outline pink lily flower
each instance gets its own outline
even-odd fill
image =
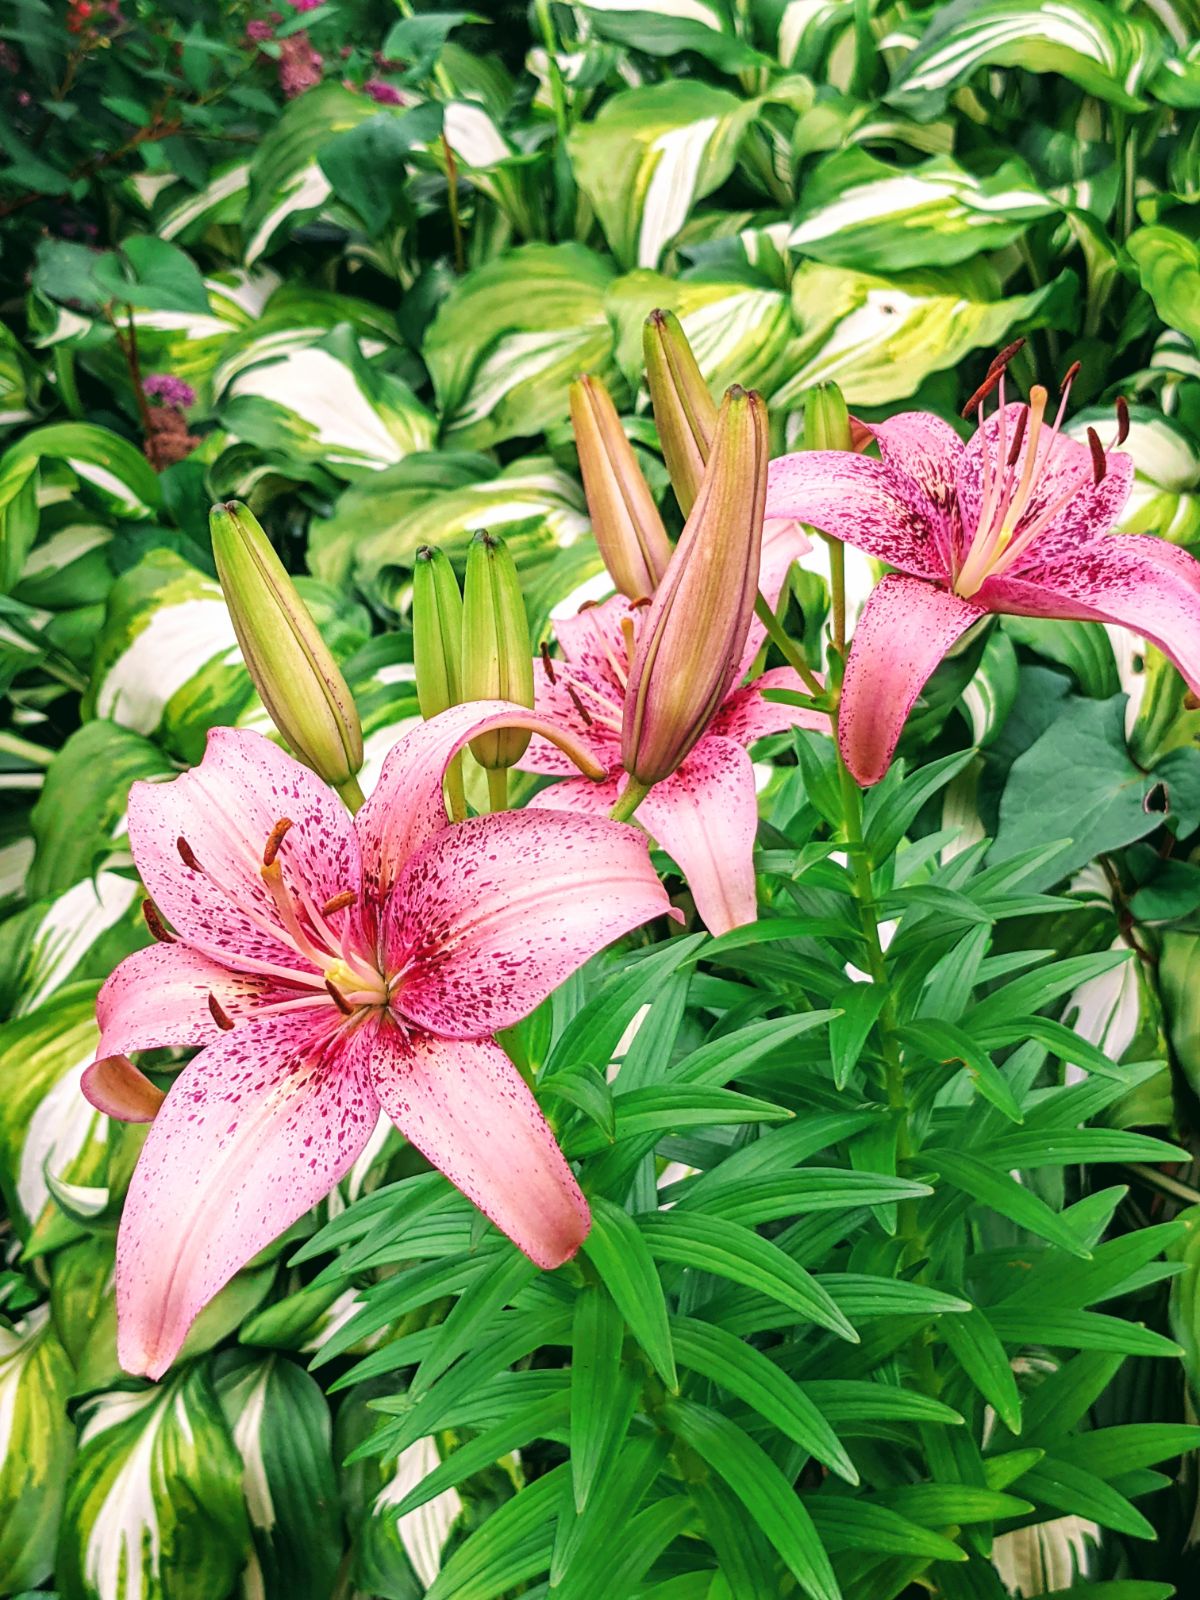
[[[755,619],[751,624],[734,684],[708,728],[674,774],[654,784],[638,807],[637,819],[677,863],[689,883],[700,916],[714,935],[754,921],[758,912],[752,857],[759,815],[752,764],[746,748],[758,738],[796,726],[828,732],[827,715],[763,699],[764,689],[806,690],[801,678],[789,667],[771,669],[744,687],[738,687],[765,639],[763,625]],[[600,816],[608,813],[629,781],[621,761],[622,723],[629,674],[646,605],[618,596],[555,624],[563,659],[552,659],[547,651],[535,665],[535,707],[541,715],[571,729],[609,775],[603,782],[580,781],[568,758],[544,739],[535,736],[519,765],[523,770],[567,778],[537,794],[526,809],[562,809]],[[794,522],[767,523],[764,533],[760,586],[769,603],[776,603],[789,567],[811,547]]]
[[[966,630],[989,612],[1117,623],[1147,637],[1174,661],[1194,692],[1200,692],[1200,562],[1156,536],[1112,536],[1133,481],[1133,459],[1114,448],[1125,441],[1127,415],[1119,404],[1117,435],[1106,447],[1090,428],[1087,446],[1060,432],[1075,369],[1066,376],[1053,422],[1047,422],[1048,391],[1034,385],[1027,403],[1004,403],[1004,369],[1018,345],[1000,354],[967,410],[977,409],[978,430],[966,445],[943,419],[924,413],[905,413],[871,428],[883,459],[838,452],[797,453],[774,460],[769,468],[767,514],[794,517],[899,569],[881,580],[859,618],[846,667],[839,724],[842,755],[859,784],[872,785],[885,775],[909,712],[934,668]],[[998,387],[998,410],[985,418],[985,399]]]
[[[258,733],[215,729],[200,767],[166,784],[136,783],[129,801],[129,837],[153,906],[147,917],[160,941],[124,960],[100,991],[98,1064],[85,1077],[85,1093],[102,1109],[128,1115],[127,1075],[104,1069],[105,1059],[163,1045],[202,1045],[157,1110],[128,1192],[117,1247],[119,1358],[125,1370],[158,1378],[172,1362],[196,1314],[239,1269],[330,1191],[363,1150],[383,1109],[405,1136],[538,1265],[553,1269],[575,1253],[590,1227],[587,1204],[524,1080],[491,1035],[516,1023],[598,949],[670,907],[636,828],[588,817],[510,811],[448,825],[441,786],[447,763],[470,737],[531,713],[495,701],[456,708],[408,733],[390,753],[377,787],[355,818],[320,779]]]

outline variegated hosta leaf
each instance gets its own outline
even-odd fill
[[[612,336],[604,308],[604,292],[614,274],[603,258],[579,244],[531,244],[509,252],[466,276],[445,300],[422,346],[442,413],[444,442],[460,449],[482,449],[509,438],[534,436],[548,425],[567,420],[567,385],[582,370],[605,376],[610,368]]]
[[[1029,224],[1058,210],[1035,186],[1029,173],[1015,162],[1007,162],[988,178],[979,179],[949,158],[936,158],[915,168],[899,169],[856,149],[826,158],[806,179],[789,243],[796,252],[825,262],[873,272],[957,263],[981,252],[1002,247],[1020,236]]]
[[[368,97],[354,93],[330,81],[294,99],[255,152],[250,164],[248,197],[241,220],[245,263],[249,267],[289,237],[292,230],[318,213],[332,196],[331,183],[316,159],[325,142],[378,113],[380,108]]]
[[[542,203],[536,172],[545,159],[539,152],[522,152],[505,136],[483,105],[471,100],[452,100],[444,106],[442,133],[454,156],[460,176],[496,203],[522,238],[536,237],[543,229],[539,211]]]
[[[149,1389],[102,1394],[85,1409],[78,1456],[69,1480],[56,1578],[69,1600],[226,1600],[248,1553],[249,1536],[242,1494],[242,1464],[205,1367],[193,1366],[176,1378]]]
[[[244,330],[227,338],[213,373],[213,389],[219,395],[228,389],[238,375],[257,365],[309,348],[342,323],[350,326],[363,355],[369,359],[400,346],[400,337],[394,316],[380,307],[360,298],[297,283],[285,283],[271,290]],[[258,270],[253,278],[275,278]]]
[[[250,174],[250,161],[235,159],[215,165],[204,188],[197,190],[182,182],[170,182],[155,198],[155,231],[158,237],[187,244],[200,239],[212,226],[236,226],[241,220],[248,198]]]
[[[254,1546],[240,1584],[245,1600],[326,1600],[333,1593],[342,1553],[341,1520],[331,1448],[329,1409],[319,1386],[303,1369],[280,1357],[259,1358],[232,1352],[218,1368],[217,1389],[228,1426],[244,1467],[242,1486]]]
[[[268,450],[320,464],[348,479],[393,464],[412,452],[431,448],[435,433],[434,419],[401,379],[370,364],[362,355],[351,327],[343,324],[317,343],[243,368],[232,380],[220,405],[221,420],[233,435]]]
[[[29,406],[31,396],[36,395],[41,388],[41,376],[38,368],[26,353],[16,336],[7,326],[0,325],[0,430],[33,420],[33,413]]]
[[[753,11],[758,28],[783,66],[807,73],[820,72],[822,80],[835,83],[839,88],[847,87],[843,73],[830,58],[849,32],[853,31],[856,7],[855,0],[754,0]],[[853,54],[849,51],[838,51],[838,55]]]
[[[65,984],[94,976],[105,976],[114,964],[145,939],[137,886],[125,872],[104,870],[71,886],[56,898],[34,901],[0,925],[0,1010],[18,1016],[34,1010]]]
[[[1037,327],[1050,311],[1057,283],[1027,295],[1001,298],[994,272],[980,261],[937,272],[896,274],[886,278],[808,262],[795,275],[792,292],[793,310],[801,329],[794,372],[772,399],[776,407],[794,404],[813,383],[836,380],[851,404],[881,405],[910,396],[929,374],[956,365],[971,349],[999,347],[1014,324]]]
[[[1089,94],[1125,110],[1145,109],[1139,91],[1156,70],[1163,51],[1159,37],[1150,26],[1099,0],[1057,0],[1050,6],[1034,0],[957,0],[936,10],[917,47],[897,68],[888,100],[922,118],[939,113],[949,95],[985,65],[1019,67],[1025,72],[1062,74]]]
[[[383,1484],[373,1492],[357,1525],[354,1572],[358,1585],[369,1593],[402,1594],[408,1592],[400,1586],[406,1577],[417,1584],[412,1594],[422,1594],[439,1574],[445,1542],[464,1511],[464,1501],[457,1489],[451,1488],[398,1519],[393,1509],[441,1462],[435,1439],[425,1437],[404,1451],[398,1460],[383,1464]],[[380,1483],[380,1467],[368,1461],[363,1476]]]
[[[1018,1597],[1034,1597],[1069,1588],[1088,1575],[1090,1557],[1100,1539],[1100,1529],[1096,1523],[1070,1514],[1003,1534],[996,1539],[992,1559],[1009,1593]]]
[[[25,435],[5,452],[5,462],[14,465],[45,460],[65,462],[101,507],[125,519],[148,519],[161,504],[161,491],[156,473],[135,446],[106,428],[90,423],[75,421],[50,424]]]
[[[714,281],[708,276],[675,280],[656,273],[633,272],[615,281],[608,298],[609,311],[618,329],[617,358],[631,388],[636,388],[642,373],[642,328],[645,317],[656,306],[676,312],[707,381],[717,395],[734,382],[762,390],[768,397],[788,375],[794,363],[795,330],[787,294],[756,279],[754,274]]]
[[[732,172],[739,142],[757,109],[755,103],[695,80],[683,80],[626,91],[607,101],[593,121],[577,124],[569,138],[569,149],[578,184],[591,202],[617,261],[624,268],[657,266],[665,250],[691,215],[695,202],[718,187]]]
[[[1184,546],[1200,542],[1200,444],[1180,423],[1147,406],[1130,407],[1129,438],[1122,448],[1132,457],[1135,469],[1133,487],[1117,525],[1119,531],[1132,534],[1153,533]],[[1085,443],[1087,426],[1091,424],[1103,439],[1113,429],[1112,414],[1096,409],[1078,414],[1067,431]]]
[[[20,578],[40,527],[38,458],[9,451],[0,456],[0,592],[10,593]]]
[[[736,34],[730,0],[662,0],[658,4],[644,0],[573,0],[576,9],[584,13],[600,35],[654,56],[670,56],[692,50],[730,73],[755,64],[760,59]]]
[[[42,1582],[51,1572],[68,1469],[74,1450],[74,1428],[65,1411],[74,1380],[71,1363],[54,1330],[48,1305],[34,1309],[12,1331],[0,1324],[0,1590],[7,1595]]]
[[[103,1188],[106,1181],[108,1120],[90,1106],[78,1089],[83,1070],[93,1060],[99,1035],[94,1016],[97,983],[83,983],[66,988],[37,1009],[6,1024],[0,1031],[0,1180],[12,1219],[22,1237],[41,1234],[35,1241],[44,1249],[76,1235],[74,1226],[47,1232],[56,1212],[49,1181],[93,1189]]]

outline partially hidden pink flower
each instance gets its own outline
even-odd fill
[[[380,78],[374,77],[365,81],[362,87],[365,93],[375,102],[382,105],[401,106],[415,103],[416,96],[407,93]]]
[[[456,708],[410,732],[390,753],[377,788],[355,818],[312,772],[255,732],[216,729],[200,766],[167,784],[134,784],[128,814],[132,852],[154,906],[147,918],[160,941],[122,961],[100,992],[98,1063],[85,1074],[84,1091],[100,1108],[153,1122],[126,1199],[117,1246],[119,1357],[125,1370],[157,1378],[169,1367],[197,1313],[240,1268],[330,1191],[364,1149],[381,1112],[538,1265],[554,1268],[573,1255],[589,1229],[588,1207],[528,1087],[492,1035],[514,1024],[603,945],[670,908],[638,829],[591,817],[512,811],[448,825],[441,788],[446,763],[471,736],[529,712],[496,702]],[[161,1106],[109,1058],[166,1045],[204,1046],[177,1078]]]
[[[828,732],[827,715],[764,699],[765,689],[805,692],[805,684],[790,667],[771,669],[744,687],[739,687],[765,637],[763,625],[754,619],[732,687],[706,731],[674,774],[654,784],[638,807],[637,819],[677,863],[687,880],[701,918],[714,935],[754,921],[758,912],[752,856],[759,818],[753,769],[746,747],[759,738],[797,726]],[[618,596],[555,625],[562,659],[545,656],[535,663],[535,702],[538,712],[572,729],[609,774],[604,782],[579,781],[565,755],[536,735],[519,767],[566,778],[536,795],[528,808],[569,809],[599,816],[609,811],[629,781],[621,762],[622,723],[630,667],[647,607]],[[793,522],[767,522],[763,539],[759,586],[771,605],[776,603],[789,567],[809,550],[809,543]]]
[[[1092,429],[1086,446],[1060,432],[1070,389],[1070,374],[1052,422],[1047,420],[1048,391],[1035,385],[1028,404],[1004,402],[1005,351],[997,359],[977,397],[978,430],[967,445],[943,419],[924,413],[905,413],[872,427],[882,459],[837,452],[798,453],[774,460],[769,470],[768,515],[794,517],[897,568],[876,587],[858,621],[846,669],[838,730],[844,760],[860,784],[873,784],[885,775],[909,712],[938,662],[974,622],[991,613],[1117,623],[1147,637],[1174,661],[1194,692],[1200,692],[1200,562],[1158,537],[1111,534],[1132,487],[1133,459],[1116,449],[1126,434],[1121,410],[1115,437],[1106,447]],[[998,387],[998,410],[985,418],[984,401]]]
[[[313,46],[306,31],[301,31],[285,37],[280,43],[277,67],[280,86],[285,97],[290,100],[297,98],[321,82],[324,63],[324,58]]]

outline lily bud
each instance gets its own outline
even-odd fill
[[[425,546],[417,551],[414,572],[412,619],[415,674],[418,700],[422,716],[427,720],[462,702],[461,681],[461,660],[463,625],[463,603],[453,566],[444,552]]]
[[[685,516],[689,516],[699,491],[717,423],[717,408],[677,317],[669,311],[653,310],[644,323],[643,344],[646,375],[658,434],[676,498]]]
[[[622,762],[640,784],[653,784],[675,771],[705,731],[737,676],[753,613],[758,584],[769,450],[766,407],[760,395],[735,387],[727,392],[718,418],[711,455],[692,512],[646,616],[631,665],[622,729]]]
[[[269,715],[297,757],[335,788],[352,784],[364,760],[360,720],[349,689],[293,583],[253,514],[237,501],[213,507],[210,518],[211,536],[218,574],[245,663]]]
[[[804,449],[817,451],[850,451],[854,449],[851,421],[842,392],[837,384],[831,381],[816,386],[808,392],[805,398],[804,423]]]
[[[603,383],[587,374],[570,386],[570,412],[592,527],[601,555],[618,591],[635,600],[652,595],[669,562],[672,548],[652,495],[619,420],[618,413]]]
[[[515,565],[504,540],[485,531],[476,532],[468,549],[463,606],[462,659],[462,701],[501,700],[532,708],[534,704],[533,654],[524,602]],[[525,752],[531,735],[527,729],[501,728],[482,735],[470,743],[471,754],[485,768],[496,770],[512,767]]]

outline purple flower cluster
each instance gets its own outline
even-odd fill
[[[185,381],[169,374],[155,374],[147,377],[143,384],[143,391],[147,399],[154,400],[164,406],[185,410],[196,403],[196,395],[194,389]]]

